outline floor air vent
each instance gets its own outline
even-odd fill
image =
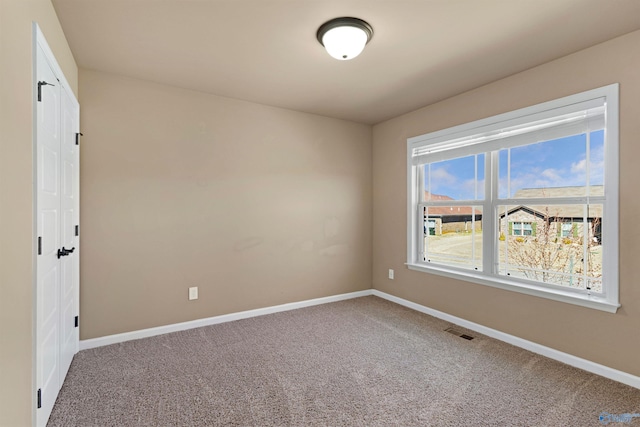
[[[447,332],[457,336],[463,338],[467,340],[472,340],[475,338],[458,330],[453,327],[450,327],[444,330]]]

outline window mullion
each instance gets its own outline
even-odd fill
[[[428,167],[427,175],[428,183],[427,190],[429,194],[429,199],[431,199],[431,191],[432,193],[431,186],[431,164],[430,164],[426,167]],[[424,180],[423,178],[422,183],[424,186]],[[422,197],[424,197],[424,191],[422,194]],[[424,172],[424,168],[421,168],[423,171]]]
[[[425,251],[424,242],[424,208],[422,203],[425,199],[424,195],[425,187],[424,183],[425,177],[425,171],[423,165],[417,167],[417,174],[418,180],[417,184],[418,190],[417,198],[418,202],[418,207],[416,217],[416,231],[415,235],[417,244],[417,252],[416,257],[418,262],[424,261],[424,255]],[[426,179],[430,179],[428,172]]]
[[[506,167],[507,171],[507,198],[509,198],[512,196],[511,189],[511,148],[507,148],[507,163]]]
[[[416,232],[417,242],[417,262],[423,262],[425,257],[426,249],[424,242],[425,242],[424,227],[424,220],[425,214],[423,205],[419,205],[418,207],[417,222],[416,226],[417,234]],[[427,219],[428,221],[428,214]]]
[[[589,275],[588,273],[589,261],[590,254],[589,251],[590,229],[588,226],[588,211],[589,207],[586,203],[583,208],[582,241],[583,239],[583,267],[583,277],[585,289],[590,293],[590,284],[588,279]]]
[[[485,153],[485,199],[483,205],[483,237],[482,241],[483,251],[483,271],[485,274],[492,275],[496,273],[496,257],[497,253],[496,238],[496,206],[495,201],[497,197],[498,185],[498,172],[497,168],[498,164],[497,160],[498,152]]]
[[[424,224],[424,208],[422,203],[425,198],[425,169],[422,165],[417,167],[417,183],[418,193],[416,196],[417,203],[416,226],[416,231],[415,236],[417,244],[417,248],[416,260],[421,263],[424,259],[425,248],[424,245],[424,234],[423,230]]]
[[[424,180],[425,182],[424,166],[421,166],[417,167],[417,186],[418,190],[417,199],[416,199],[418,203],[425,201],[424,197],[425,193],[425,187]]]

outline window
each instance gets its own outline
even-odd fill
[[[618,85],[613,85],[414,138],[408,139],[408,192],[407,263],[409,268],[613,312],[618,308],[618,227],[617,223],[618,195]]]
[[[577,237],[574,234],[576,230],[574,229],[574,225],[577,225],[570,222],[565,222],[561,224],[561,236],[564,237]]]
[[[428,227],[428,232],[426,228],[425,229],[425,235],[435,235],[436,233],[436,221],[434,220],[429,220],[427,221]]]
[[[532,223],[528,222],[511,222],[511,235],[520,236],[529,236],[533,235],[533,227]]]

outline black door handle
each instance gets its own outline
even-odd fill
[[[58,249],[57,256],[58,259],[62,257],[63,256],[67,256],[72,253],[74,252],[75,248],[76,247],[74,247],[70,249],[65,249],[63,246],[62,249]]]

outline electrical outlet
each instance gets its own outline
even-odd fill
[[[190,287],[189,290],[189,300],[194,300],[198,299],[198,287]]]
[[[388,278],[392,280],[394,279],[394,271],[393,269],[389,269],[388,272]]]

